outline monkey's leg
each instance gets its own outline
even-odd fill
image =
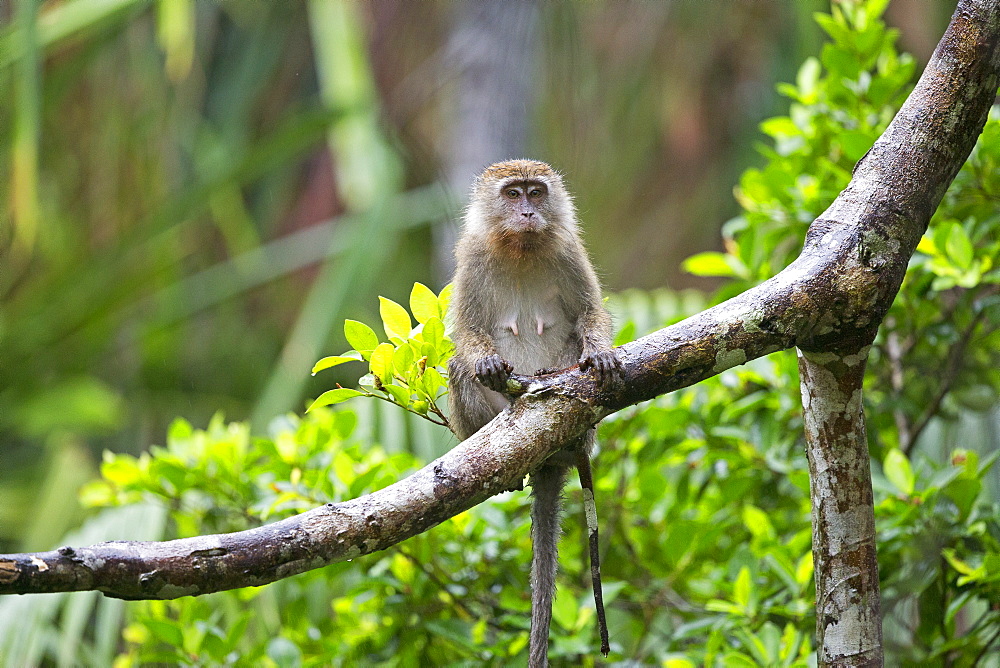
[[[577,466],[583,492],[583,500],[589,539],[590,560],[593,591],[601,641],[601,652],[606,658],[610,652],[609,637],[604,607],[600,568],[598,525],[594,488],[589,455],[583,448],[576,451],[577,457]]]
[[[532,474],[531,481],[534,497],[532,509],[532,536],[533,550],[531,576],[532,598],[532,612],[529,647],[529,668],[540,668],[547,665],[548,638],[551,620],[557,565],[557,545],[560,529],[561,495],[566,476],[567,467],[563,465],[544,465]]]

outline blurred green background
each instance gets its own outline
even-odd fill
[[[774,84],[789,80],[822,39],[811,14],[828,4],[817,0],[741,2],[486,2],[171,0],[0,1],[0,146],[0,552],[48,549],[79,519],[75,490],[95,474],[103,449],[134,454],[164,440],[166,427],[177,415],[203,426],[214,413],[252,421],[259,433],[285,411],[302,411],[308,398],[351,376],[310,379],[309,368],[318,357],[345,349],[339,325],[347,317],[372,321],[378,293],[404,302],[414,280],[439,289],[448,278],[450,245],[471,176],[489,162],[519,155],[547,160],[564,172],[578,203],[587,242],[609,290],[661,287],[711,289],[716,283],[679,272],[681,259],[720,246],[719,226],[738,211],[731,189],[746,166],[760,163],[758,123],[784,108]],[[902,28],[901,46],[924,62],[951,14],[949,3],[895,0],[886,19]]]

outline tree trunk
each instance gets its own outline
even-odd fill
[[[807,454],[809,464],[816,602],[817,659],[820,666],[883,666],[879,579],[876,551],[873,497],[862,397],[862,386],[868,351],[867,347],[853,355],[842,356],[831,353],[810,353],[799,351],[799,364]]]

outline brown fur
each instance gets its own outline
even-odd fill
[[[541,369],[562,369],[579,361],[582,367],[594,367],[602,383],[620,368],[611,347],[611,320],[602,305],[600,285],[580,238],[573,204],[559,174],[545,163],[528,160],[513,160],[488,166],[475,182],[463,232],[456,248],[457,267],[451,309],[451,329],[456,352],[449,365],[451,424],[459,438],[468,438],[509,404],[506,396],[483,385],[492,382],[499,390],[511,369],[518,374],[532,374]],[[531,476],[535,499],[533,508],[532,619],[529,660],[531,666],[545,665],[555,579],[561,491],[568,467],[575,464],[575,448],[589,453],[593,443],[593,431],[551,458]],[[527,192],[543,188],[546,194],[529,202]],[[512,188],[525,194],[515,202],[507,194]]]

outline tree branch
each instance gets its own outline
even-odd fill
[[[406,479],[362,498],[321,507],[267,526],[238,533],[191,538],[159,543],[115,542],[39,553],[0,555],[0,593],[96,590],[120,598],[172,598],[266,583],[327,564],[382,550],[441,522],[518,483],[552,453],[604,417],[624,407],[697,382],[752,359],[794,346],[806,351],[850,354],[868,345],[900,286],[906,264],[940,199],[974,145],[998,86],[998,0],[963,0],[922,77],[891,125],[857,166],[851,183],[810,227],[802,254],[777,276],[735,298],[620,348],[626,382],[599,394],[591,376],[573,368],[555,376],[519,379],[525,394],[478,433]]]

